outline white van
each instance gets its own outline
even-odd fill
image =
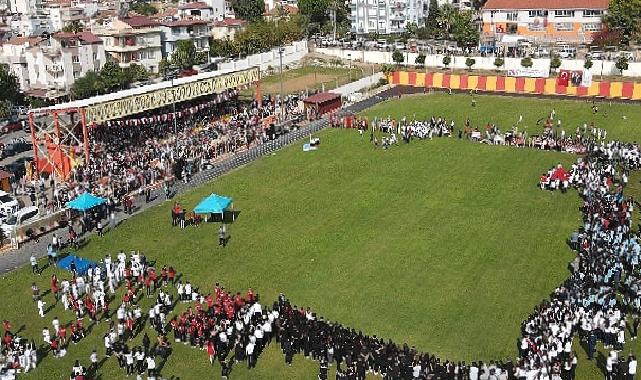
[[[19,210],[14,214],[5,219],[0,227],[3,231],[6,236],[10,235],[14,230],[15,228],[28,222],[35,218],[39,215],[39,211],[38,207],[33,206],[29,206]]]
[[[12,197],[9,193],[0,190],[0,214],[5,216],[9,216],[13,214],[18,211],[19,205],[16,199]]]

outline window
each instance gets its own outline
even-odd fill
[[[572,23],[556,23],[555,26],[555,30],[558,31],[562,32],[563,31],[572,31],[574,30],[573,25]]]
[[[555,10],[555,17],[574,17],[574,10]]]
[[[546,30],[545,25],[544,27],[543,23],[528,23],[528,30],[530,31],[537,32],[541,32]]]
[[[530,10],[529,13],[529,17],[546,17],[548,14],[548,12],[544,10]]]
[[[76,79],[80,77],[81,76],[79,71],[74,71],[73,74],[74,79]]]
[[[583,24],[582,28],[584,32],[597,32],[602,30],[602,24],[600,23],[587,23]]]
[[[93,53],[93,59],[95,62],[98,58],[98,57],[97,53]]]
[[[506,27],[508,35],[509,34],[517,34],[518,32],[518,24],[514,23],[508,23]]]
[[[583,10],[583,17],[600,17],[604,15],[604,11],[602,10],[593,10],[589,9],[587,10]]]
[[[507,20],[510,21],[517,21],[518,19],[518,12],[508,12],[507,15]]]
[[[72,56],[72,63],[79,63],[79,56],[74,56],[76,55]]]

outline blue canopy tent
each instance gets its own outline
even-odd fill
[[[71,270],[71,266],[72,262],[75,262],[76,274],[83,275],[87,273],[88,269],[96,265],[96,262],[83,258],[74,255],[70,255],[63,258],[58,261],[57,266],[62,269]]]
[[[105,199],[95,196],[87,192],[86,192],[79,196],[75,199],[66,203],[66,207],[80,211],[86,211],[104,203],[105,203]]]
[[[205,198],[195,207],[194,212],[198,214],[221,214],[221,219],[224,215],[224,211],[231,205],[233,211],[233,203],[231,198],[212,193],[212,194]],[[232,213],[232,218],[234,218],[233,212]]]

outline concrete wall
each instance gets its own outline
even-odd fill
[[[377,83],[380,79],[384,78],[383,73],[379,73],[381,72],[375,74],[361,79],[357,81],[346,84],[338,88],[329,91],[329,92],[341,94],[343,96],[347,96],[354,93],[371,86]]]
[[[276,68],[280,66],[280,57],[278,48],[274,48],[268,52],[260,53],[249,56],[245,58],[219,64],[219,70],[229,70],[233,71],[246,69],[252,67],[260,67],[261,71],[266,71],[269,66]],[[302,41],[297,41],[290,45],[285,46],[282,58],[283,66],[288,65],[301,60],[308,52],[307,40],[300,40]]]
[[[345,50],[337,48],[317,48],[316,52],[349,60],[358,60],[365,63],[388,64],[394,63],[392,59],[392,52],[369,51],[353,50]],[[621,75],[620,70],[616,69],[614,61],[593,60],[593,65],[590,71],[595,75],[609,75],[616,76]],[[473,57],[476,61],[473,69],[493,70],[497,69],[494,65],[495,57]],[[576,70],[583,70],[584,61],[575,59],[562,59],[561,69]],[[623,76],[634,77],[641,77],[641,62],[630,62],[628,70],[623,71]],[[439,54],[435,55],[426,55],[425,67],[433,67],[443,68],[442,61],[443,55]],[[498,70],[502,71],[522,68],[521,63],[521,58],[505,58],[505,65]],[[538,59],[533,59],[533,69],[548,70],[550,63],[550,58],[540,58]],[[466,69],[465,62],[467,57],[459,57],[452,56],[452,62],[449,67],[460,69]],[[405,64],[414,65],[417,53],[404,52]]]

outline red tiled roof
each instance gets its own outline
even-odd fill
[[[99,43],[103,41],[91,32],[70,33],[72,32],[56,32],[52,37],[59,40],[80,40],[80,41],[92,44],[93,43]]]
[[[220,27],[227,26],[227,27],[232,26],[240,27],[241,26],[245,26],[248,22],[244,20],[227,18],[220,21],[218,21],[214,22],[214,26]]]
[[[488,0],[483,9],[487,10],[498,9],[510,10],[511,9],[607,9],[609,4],[609,0],[528,0]]]
[[[120,21],[124,22],[133,28],[154,27],[161,25],[156,21],[148,17],[144,16],[128,16],[120,19]]]
[[[35,45],[44,40],[40,37],[15,37],[3,42],[3,44],[16,45],[22,45],[28,43],[31,45]]]
[[[288,15],[296,15],[299,13],[299,9],[296,7],[288,5],[282,5],[282,7]],[[274,16],[274,15],[278,15],[278,6],[272,9],[268,14]]]
[[[181,27],[186,26],[203,25],[207,25],[208,23],[207,21],[203,20],[192,20],[185,19],[181,20],[171,21],[167,21],[160,23],[164,26],[169,27]]]
[[[101,39],[92,33],[88,32],[84,31],[86,32],[80,32],[79,34],[82,41],[89,43],[101,43],[102,41]]]
[[[327,102],[341,97],[341,96],[342,95],[333,93],[325,92],[326,93],[321,93],[313,95],[308,97],[303,100],[304,103],[319,104]]]
[[[204,2],[195,2],[191,3],[187,3],[183,4],[178,7],[180,9],[212,9],[209,5]]]

